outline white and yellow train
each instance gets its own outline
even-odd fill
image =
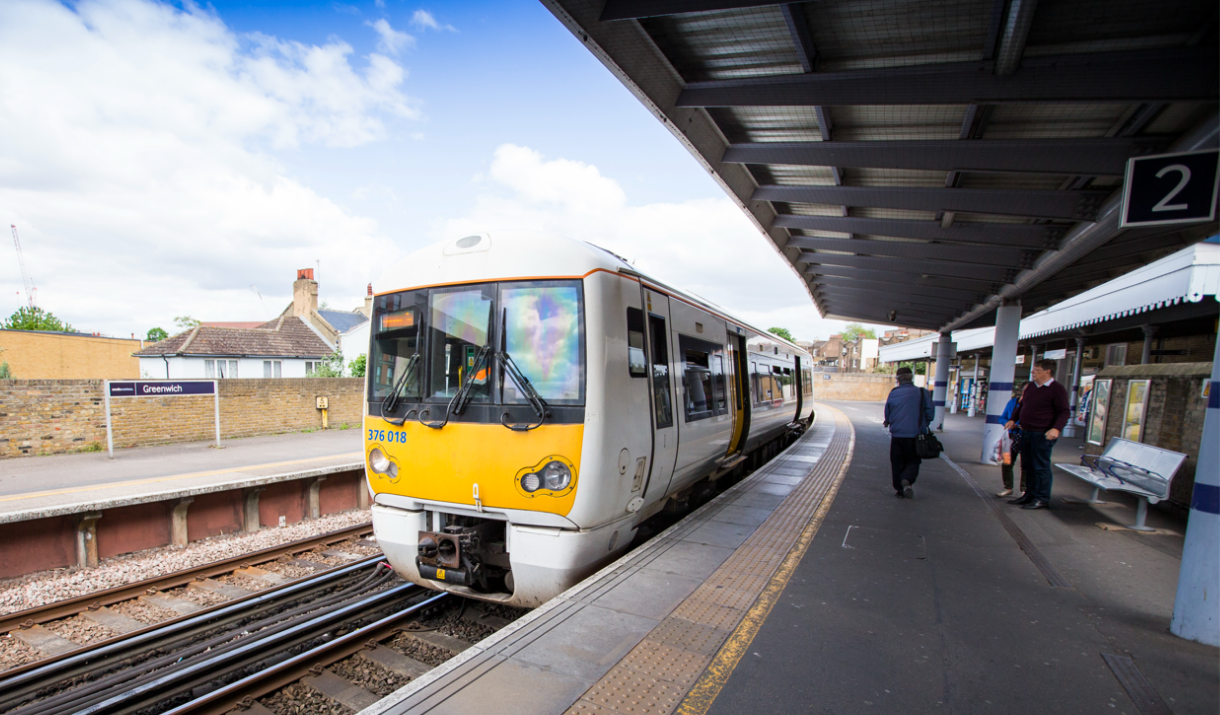
[[[406,579],[433,588],[524,607],[540,605],[627,550],[643,521],[666,509],[680,509],[715,480],[738,477],[751,462],[768,457],[813,420],[811,356],[797,346],[736,319],[707,302],[652,280],[609,252],[581,242],[531,234],[474,235],[422,249],[389,270],[383,280],[393,288],[375,296],[366,383],[365,454],[376,537],[392,566]]]

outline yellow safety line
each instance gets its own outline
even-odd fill
[[[344,458],[363,459],[363,452],[353,452],[313,458],[285,461],[198,472],[132,481],[56,490],[0,497],[0,502],[14,501],[39,497],[109,489],[120,487],[179,480],[191,478],[238,472],[273,467],[292,465],[316,461]]]
[[[850,464],[854,451],[855,436],[854,427],[843,413],[839,413],[852,431],[846,457],[834,481],[818,508],[793,547],[754,605],[745,616],[676,711],[676,715],[705,715],[709,710],[774,607],[828,512]]]

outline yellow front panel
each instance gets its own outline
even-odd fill
[[[366,416],[364,430],[366,462],[369,451],[378,446],[398,467],[397,480],[368,470],[371,486],[375,492],[456,504],[475,505],[475,484],[483,507],[520,509],[566,515],[572,509],[579,477],[584,424],[545,424],[530,432],[516,432],[497,424],[450,423],[440,429],[432,429],[412,420],[397,428],[379,417]],[[570,462],[573,484],[558,497],[543,492],[528,496],[514,485],[516,478],[523,468],[533,467],[552,454]]]

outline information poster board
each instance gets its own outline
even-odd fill
[[[1091,444],[1102,445],[1105,437],[1105,431],[1112,380],[1107,379],[1103,380],[1095,380],[1091,392],[1091,400],[1092,410],[1088,426],[1086,441]]]
[[[1145,418],[1146,405],[1151,380],[1130,380],[1128,386],[1124,415],[1124,424],[1122,434],[1123,438],[1135,442],[1141,441]]]

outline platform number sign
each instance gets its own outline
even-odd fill
[[[1120,224],[1121,228],[1202,222],[1216,220],[1217,189],[1220,185],[1220,150],[1201,151],[1129,158],[1125,175],[1123,208]]]

